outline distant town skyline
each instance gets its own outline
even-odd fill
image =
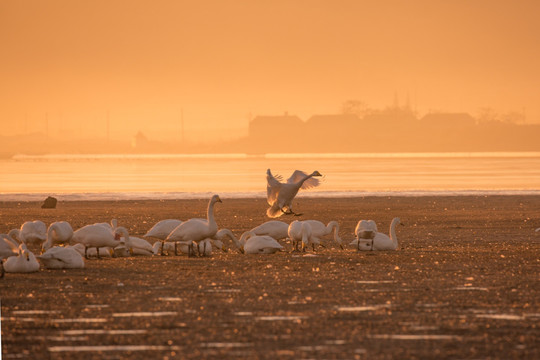
[[[193,142],[237,137],[247,126],[249,119],[257,115],[291,113],[305,119],[314,114],[338,113],[343,101],[357,98],[376,110],[392,103],[395,93],[402,104],[408,99],[421,115],[431,111],[479,113],[480,109],[490,107],[497,113],[524,113],[528,123],[540,123],[540,70],[539,23],[540,2],[524,0],[516,3],[503,0],[445,0],[379,1],[279,0],[267,3],[244,0],[149,1],[5,0],[0,2],[0,39],[3,55],[0,60],[0,129],[3,136],[35,131],[66,136],[103,137],[107,132],[113,140],[142,131],[150,138],[168,140],[180,136],[182,112],[185,132]]]

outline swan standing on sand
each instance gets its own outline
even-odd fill
[[[390,236],[376,231],[372,239],[367,239],[359,238],[356,245],[358,250],[368,251],[377,250],[396,250],[398,247],[398,242],[395,230],[396,225],[401,224],[399,217],[395,217],[391,223],[389,232]]]
[[[47,231],[47,240],[43,243],[42,248],[42,252],[44,252],[51,248],[55,245],[62,244],[68,244],[71,239],[73,235],[73,231],[72,226],[68,222],[64,221],[58,221],[60,222],[55,222],[50,225]]]
[[[273,176],[269,168],[267,171],[267,203],[271,206],[267,211],[267,216],[273,218],[278,217],[284,214],[292,214],[296,216],[299,216],[303,214],[296,214],[292,209],[292,201],[300,189],[307,189],[318,186],[320,181],[312,177],[317,176],[323,176],[317,171],[315,171],[309,175],[301,171],[297,170],[293,173],[286,183],[279,182],[283,179],[280,175]]]
[[[129,235],[126,228],[122,227],[118,227],[114,230],[108,226],[104,226],[101,222],[97,224],[87,225],[75,231],[72,238],[74,242],[80,243],[85,246],[85,258],[88,259],[88,248],[96,248],[98,258],[100,258],[99,253],[99,248],[106,247],[113,248],[121,244],[120,237],[124,236],[128,248],[131,249],[131,244],[129,240]]]
[[[77,250],[72,247],[62,247],[56,246],[49,249],[39,256],[37,257],[44,265],[47,269],[63,269],[84,268],[84,260],[81,254]]]
[[[355,230],[356,239],[349,244],[357,247],[360,251],[359,247],[360,239],[370,240],[374,238],[375,235],[378,231],[375,221],[371,220],[360,220],[357,224]]]
[[[325,236],[330,234],[334,231],[334,241],[339,245],[342,250],[343,248],[342,241],[339,235],[339,225],[337,221],[332,221],[325,225],[321,222],[317,220],[305,220],[304,222],[309,224],[311,226],[312,234],[313,250],[315,250],[315,244],[321,244],[321,239]]]
[[[16,273],[26,273],[39,271],[40,266],[36,258],[32,252],[28,250],[26,244],[21,243],[18,248],[18,255],[10,257],[5,261],[4,266],[5,272]]]
[[[194,255],[194,243],[209,238],[213,238],[216,234],[218,230],[217,224],[214,217],[214,204],[217,202],[222,202],[218,195],[213,195],[208,204],[207,213],[207,219],[202,219],[196,218],[190,219],[182,223],[173,230],[162,243],[167,242],[175,242],[175,255],[177,255],[177,244],[178,242],[186,244],[188,247],[188,256]]]
[[[250,232],[256,235],[266,235],[271,237],[277,240],[285,239],[288,235],[288,230],[289,224],[282,221],[272,220],[264,223],[258,226],[257,226],[250,230],[243,233],[241,239],[246,233]]]
[[[311,226],[308,222],[298,221],[293,221],[289,226],[288,230],[288,234],[293,244],[293,251],[300,251],[298,247],[300,242],[302,243],[302,252],[305,252],[305,247],[312,243],[313,245],[312,234],[312,230]]]
[[[47,239],[47,234],[46,236],[47,229],[46,225],[40,220],[36,220],[34,221],[28,221],[22,224],[21,228],[10,231],[10,234],[12,234],[21,242],[27,244],[35,244],[39,245]]]
[[[143,237],[151,237],[156,238],[161,240],[165,240],[170,233],[178,226],[183,222],[181,220],[171,219],[167,219],[157,222]]]

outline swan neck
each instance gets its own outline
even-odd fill
[[[389,234],[390,232],[390,238],[395,246],[397,247],[398,242],[397,237],[395,230],[396,226],[399,221],[396,219],[394,219],[391,224],[390,227]]]
[[[333,229],[334,235],[334,239],[339,245],[342,242],[340,237],[339,236],[339,223],[338,225],[337,221],[330,221],[332,222],[328,223],[327,228],[328,233],[330,233]]]

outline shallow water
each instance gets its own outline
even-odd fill
[[[166,154],[148,155],[69,155],[23,156],[0,160],[0,195],[2,200],[42,200],[45,195],[56,195],[60,200],[205,198],[211,193],[218,193],[224,197],[265,197],[266,187],[266,172],[268,168],[287,179],[296,168],[309,172],[317,169],[324,175],[321,186],[309,191],[301,192],[299,196],[345,196],[386,195],[398,192],[402,195],[447,194],[482,194],[486,193],[521,194],[540,194],[540,152],[527,153],[428,153],[410,154],[271,154],[256,156],[241,154],[177,155]]]

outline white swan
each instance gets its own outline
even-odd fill
[[[359,238],[357,245],[358,250],[370,251],[373,250],[396,250],[398,247],[398,242],[395,230],[396,225],[401,224],[399,217],[395,217],[392,221],[390,225],[390,231],[389,229],[390,236],[379,232],[375,233],[372,239],[365,239]]]
[[[36,258],[32,252],[28,250],[27,245],[23,243],[18,246],[18,255],[10,257],[5,261],[4,266],[5,272],[16,273],[26,273],[39,271],[40,265]]]
[[[312,234],[312,229],[310,224],[306,222],[302,221],[293,221],[289,226],[288,230],[288,234],[293,244],[293,251],[300,251],[298,247],[300,242],[302,243],[302,251],[305,251],[305,247],[312,243],[313,243]]]
[[[76,243],[78,244],[71,245],[67,247],[72,248],[75,250],[80,254],[83,256],[85,255],[85,251],[88,258],[93,257],[98,257],[98,253],[95,248],[90,248],[86,249],[86,247],[82,244],[80,243]],[[114,254],[114,249],[110,247],[100,247],[99,250],[99,257],[112,257]]]
[[[285,239],[288,235],[288,230],[289,224],[282,221],[272,220],[257,226],[250,230],[243,233],[241,237],[241,240],[247,232],[251,232],[257,235],[267,235],[277,240]]]
[[[214,204],[217,202],[222,202],[218,195],[213,195],[208,204],[207,213],[207,219],[200,219],[196,218],[190,219],[182,223],[171,232],[164,241],[165,242],[183,243],[188,245],[188,256],[194,255],[194,251],[193,244],[204,239],[214,237],[218,229],[214,216]],[[175,254],[177,254],[176,249],[177,245],[175,245]]]
[[[249,232],[242,242],[242,249],[245,254],[271,254],[283,249],[283,246],[273,238],[269,236],[265,235],[257,235]]]
[[[157,222],[143,237],[151,237],[156,238],[161,240],[165,240],[170,233],[178,226],[183,222],[181,220],[171,219],[167,219]]]
[[[292,201],[300,189],[308,189],[319,185],[319,180],[312,177],[316,176],[323,176],[317,171],[315,171],[309,175],[301,171],[297,170],[293,173],[286,183],[281,183],[282,177],[278,175],[273,176],[269,168],[267,171],[267,203],[271,206],[267,211],[267,216],[273,218],[278,217],[284,214],[292,214],[298,216],[302,214],[296,214],[292,209]]]
[[[228,251],[224,244],[223,240],[227,237],[231,239],[235,245],[240,249],[241,245],[235,235],[228,229],[224,228],[219,230],[214,236],[213,238],[207,238],[203,240],[198,242],[198,252],[199,256],[210,256],[214,247],[224,252]]]
[[[72,247],[62,247],[56,246],[51,248],[50,248],[42,254],[37,257],[44,265],[47,269],[63,269],[84,268],[85,263],[83,257],[77,250]]]
[[[14,236],[21,242],[28,244],[35,244],[39,245],[46,240],[47,236],[46,234],[47,230],[46,224],[39,220],[33,221],[27,221],[23,223],[20,229],[15,229],[12,236]],[[11,230],[9,234],[12,234]]]
[[[146,240],[138,237],[129,236],[129,243],[130,241],[132,251],[130,252],[128,247],[125,242],[125,238],[122,236],[121,240],[121,244],[118,246],[123,246],[129,254],[135,255],[150,256],[154,254],[152,245]]]
[[[113,229],[103,225],[101,222],[97,224],[87,225],[75,231],[72,238],[74,242],[83,244],[85,247],[85,258],[88,258],[88,248],[94,248],[98,249],[104,247],[109,247],[113,248],[121,244],[120,237],[124,236],[126,244],[131,248],[131,244],[129,240],[129,235],[127,231],[124,227],[118,227],[113,230]],[[100,257],[99,251],[96,249],[98,258]]]
[[[68,244],[71,239],[73,235],[73,231],[72,227],[68,222],[64,221],[59,221],[53,223],[49,225],[47,232],[47,240],[43,243],[42,247],[42,251],[46,251],[55,245],[62,244]]]
[[[374,220],[360,220],[357,224],[355,230],[356,239],[355,239],[348,245],[352,245],[358,247],[360,239],[365,239],[369,240],[374,238],[375,235],[378,231],[377,226]]]
[[[323,237],[330,234],[334,231],[334,241],[339,245],[342,250],[343,248],[342,241],[339,235],[339,225],[337,221],[332,221],[325,225],[321,222],[317,220],[305,220],[304,222],[308,223],[311,227],[312,232],[313,250],[315,250],[314,244],[320,244]]]
[[[7,258],[12,256],[16,256],[18,253],[18,246],[19,244],[8,234],[0,234],[0,261]]]

